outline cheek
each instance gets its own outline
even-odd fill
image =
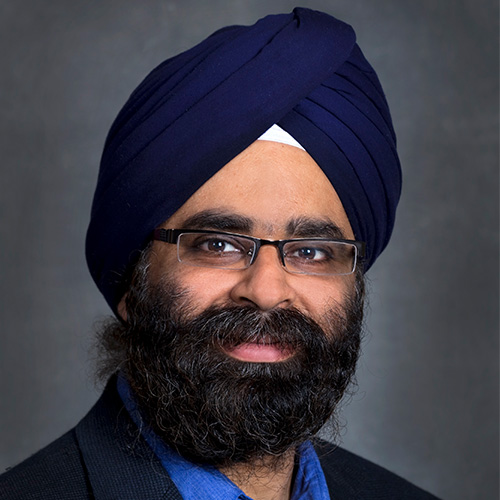
[[[196,308],[201,307],[205,307],[215,304],[221,303],[222,300],[226,300],[230,289],[237,283],[239,278],[237,272],[225,271],[214,269],[190,266],[179,262],[177,258],[176,247],[171,245],[153,246],[150,261],[151,265],[150,270],[150,276],[155,283],[161,280],[171,280],[188,293]]]
[[[223,306],[229,303],[231,290],[239,280],[237,272],[201,268],[175,263],[170,268],[168,273],[163,274],[169,279],[172,279],[189,296],[190,306],[194,313],[199,313],[212,306]]]
[[[344,307],[346,303],[346,298],[352,291],[354,284],[354,279],[350,276],[340,276],[324,278],[320,277],[300,276],[293,276],[297,280],[291,285],[295,287],[297,294],[297,302],[296,307],[300,310],[309,314],[315,319],[319,319],[325,315],[331,308]]]

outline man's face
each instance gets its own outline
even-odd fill
[[[257,141],[230,162],[196,192],[162,227],[169,228],[223,230],[272,240],[299,237],[332,237],[353,239],[353,233],[342,205],[333,187],[315,162],[306,152],[292,146],[266,141]],[[151,275],[157,280],[167,277],[189,292],[193,312],[200,312],[210,306],[231,305],[251,306],[263,311],[293,307],[321,323],[324,312],[335,304],[343,305],[344,297],[353,288],[354,276],[313,276],[288,273],[281,264],[277,249],[271,246],[262,247],[254,264],[245,270],[225,270],[190,266],[177,261],[175,246],[155,241],[151,258]]]
[[[255,462],[266,457],[280,457],[314,435],[334,412],[353,375],[359,351],[363,296],[361,275],[327,276],[292,274],[283,269],[276,247],[263,246],[253,264],[248,269],[230,270],[190,266],[177,260],[175,245],[156,242],[138,263],[128,295],[121,307],[126,322],[113,322],[100,334],[110,370],[120,369],[128,379],[146,421],[164,441],[189,459],[219,466]],[[165,224],[166,228],[230,231],[267,239],[322,237],[352,238],[353,234],[341,204],[333,188],[309,155],[291,146],[258,141],[227,165],[191,197]]]

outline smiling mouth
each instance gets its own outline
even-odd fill
[[[242,343],[235,346],[224,346],[223,351],[229,356],[241,361],[259,363],[267,363],[278,362],[286,360],[293,356],[295,350],[290,346],[285,346],[281,344],[273,343],[267,343],[250,342],[246,343]]]

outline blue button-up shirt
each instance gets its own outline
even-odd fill
[[[185,459],[159,439],[152,430],[140,425],[142,421],[130,387],[123,376],[118,376],[118,391],[123,402],[132,419],[141,430],[142,435],[154,451],[177,488],[184,500],[252,500],[226,476],[213,466],[195,464]],[[307,441],[297,449],[298,465],[290,500],[330,500],[325,478],[316,453],[311,443]]]

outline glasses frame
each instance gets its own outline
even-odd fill
[[[315,275],[312,273],[302,273],[288,269],[284,259],[284,246],[289,242],[312,241],[345,243],[353,245],[356,249],[352,271],[350,273],[332,274],[330,276],[337,276],[353,274],[365,255],[366,243],[361,241],[345,239],[327,238],[297,238],[278,240],[271,240],[263,239],[241,234],[223,231],[190,229],[172,229],[156,228],[153,232],[152,239],[154,240],[177,245],[177,254],[179,262],[191,265],[187,262],[181,261],[179,255],[178,241],[180,236],[187,233],[216,234],[239,237],[251,241],[255,244],[255,251],[252,255],[249,264],[243,268],[220,268],[227,269],[241,270],[249,268],[255,261],[261,247],[267,245],[274,246],[278,251],[282,265],[290,273],[294,274]],[[326,277],[331,274],[325,274]]]

